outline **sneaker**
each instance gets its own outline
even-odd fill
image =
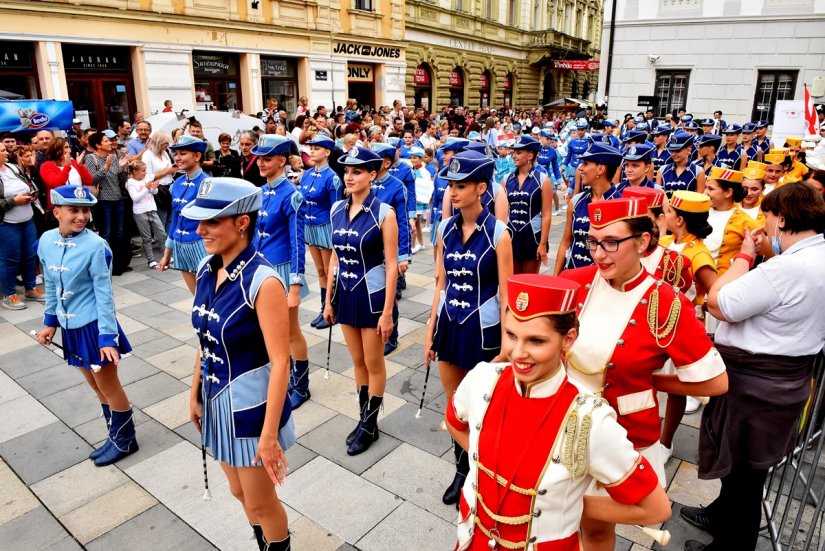
[[[553,210],[552,213],[553,216],[557,216],[558,215],[560,211],[557,209],[555,210]]]
[[[156,261],[151,261],[150,263],[149,261],[148,267],[151,269],[159,270],[159,263]]]
[[[664,444],[660,443],[661,450],[660,455],[663,464],[666,465],[671,458],[673,453],[672,448],[667,448]]]
[[[414,254],[422,250],[423,248],[423,246],[419,244],[415,246],[411,249],[412,254]]]
[[[422,229],[423,234],[424,233],[430,233],[431,231],[431,230],[430,226],[427,226]]]
[[[25,291],[25,299],[27,300],[39,302],[45,302],[45,293],[41,290],[36,288],[34,289]]]
[[[687,396],[685,412],[687,414],[692,414],[698,411],[702,404],[700,400],[691,396]]]
[[[22,310],[28,308],[19,297],[15,294],[5,297],[2,302],[2,306],[7,309],[12,310]]]
[[[132,250],[131,256],[133,257],[131,258],[140,258],[142,255],[140,251],[138,250]]]

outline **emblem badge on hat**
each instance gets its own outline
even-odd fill
[[[596,209],[594,213],[594,219],[597,223],[602,221],[602,214],[601,209]]]
[[[350,157],[357,158],[358,154],[358,152],[357,148],[354,147],[350,149],[349,154]]]
[[[521,292],[517,297],[515,305],[517,310],[520,312],[524,312],[527,308],[529,304],[529,295],[525,292]]]
[[[452,161],[449,167],[449,172],[453,173],[455,174],[460,172],[460,163],[457,159]]]
[[[212,180],[208,178],[202,182],[200,187],[198,191],[198,197],[203,198],[208,196],[211,190],[212,186]]]
[[[636,148],[637,147],[633,146],[629,149],[629,154],[633,156],[637,155],[636,154]]]
[[[266,145],[266,136],[261,136],[258,141],[257,145],[260,147],[265,147]]]
[[[86,198],[86,191],[84,187],[82,186],[77,186],[77,187],[74,191],[74,197],[78,199],[82,199]]]

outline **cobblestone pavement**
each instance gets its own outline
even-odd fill
[[[188,419],[188,396],[196,345],[189,319],[191,298],[178,272],[161,273],[147,268],[142,259],[133,259],[134,271],[113,279],[119,320],[135,352],[121,363],[120,377],[135,408],[140,451],[115,465],[97,469],[86,455],[106,437],[94,395],[80,376],[55,353],[37,344],[27,333],[41,327],[43,306],[31,303],[26,311],[0,311],[0,549],[178,550],[193,549],[253,550],[255,546],[239,504],[232,498],[218,465],[210,461],[209,472],[213,501],[202,501],[203,479],[198,435]],[[443,505],[439,498],[453,475],[449,436],[439,428],[445,401],[436,372],[431,373],[423,416],[415,419],[424,380],[423,344],[432,295],[432,253],[429,249],[416,254],[407,277],[408,287],[400,304],[400,346],[387,362],[388,378],[383,411],[379,419],[381,437],[365,454],[348,458],[343,441],[358,415],[351,363],[339,327],[333,330],[329,381],[323,378],[328,335],[309,326],[319,307],[317,278],[308,276],[313,294],[302,304],[300,316],[310,349],[312,399],[294,414],[299,441],[287,454],[291,469],[280,495],[287,507],[295,550],[445,550],[454,548],[454,509]],[[696,479],[699,414],[686,416],[675,440],[674,456],[667,467],[669,496],[674,503],[674,518],[666,524],[674,537],[668,549],[681,549],[687,537],[707,541],[707,537],[677,518],[680,506],[707,504],[717,492],[717,484]],[[634,528],[620,527],[617,549],[634,551],[651,547],[653,542]],[[556,217],[551,235],[553,255],[560,236],[562,217]]]

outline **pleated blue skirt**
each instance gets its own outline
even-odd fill
[[[436,217],[430,221],[430,240],[433,247],[437,247],[438,237],[438,232],[437,230],[439,226],[441,221],[440,217]]]
[[[324,249],[332,250],[331,233],[331,223],[325,223],[327,224],[313,225],[306,224],[304,228],[304,235],[306,244],[318,247]]]
[[[104,365],[101,360],[99,342],[98,344],[99,330],[97,320],[82,327],[73,329],[61,328],[64,351],[64,358],[70,366],[97,371]],[[118,344],[117,349],[121,358],[128,356],[133,349],[118,322]]]
[[[202,436],[204,445],[210,449],[215,460],[224,462],[234,467],[242,467],[261,466],[260,462],[254,463],[260,438],[235,438],[232,432],[232,413],[230,395],[229,391],[222,391],[210,400],[204,400],[202,427]],[[297,442],[293,419],[291,415],[286,424],[280,428],[278,435],[278,442],[284,452]]]
[[[500,353],[500,328],[499,324],[482,331],[478,311],[461,323],[450,319],[444,314],[438,314],[432,348],[436,353],[439,361],[447,362],[457,366],[463,370],[469,371],[481,362],[489,362]],[[483,349],[485,339],[489,346],[491,344],[496,347],[492,349]]]
[[[273,266],[276,271],[281,278],[288,295],[290,288],[290,274],[291,262],[286,262]],[[309,296],[310,290],[309,292],[306,279],[302,273],[300,277],[302,284],[299,293],[300,298],[302,300]]]
[[[371,309],[371,303],[369,294],[365,282],[362,282],[353,289],[344,290],[339,286],[336,290],[334,313],[337,322],[357,329],[376,328],[382,312],[373,313]]]
[[[199,239],[191,242],[179,242],[171,239],[172,247],[172,269],[182,271],[193,273],[197,273],[197,268],[202,260],[207,254],[202,240]]]

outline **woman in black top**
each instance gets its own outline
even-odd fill
[[[220,148],[216,153],[215,165],[212,172],[214,176],[220,176],[237,178],[241,178],[241,158],[239,153],[235,150],[230,148],[232,140],[232,136],[224,132],[219,135],[218,140]]]
[[[251,149],[257,142],[258,136],[254,131],[248,130],[241,133],[239,138],[240,158],[240,172],[242,178],[260,187],[267,183],[265,178],[260,174],[257,164],[257,157],[251,153]]]

